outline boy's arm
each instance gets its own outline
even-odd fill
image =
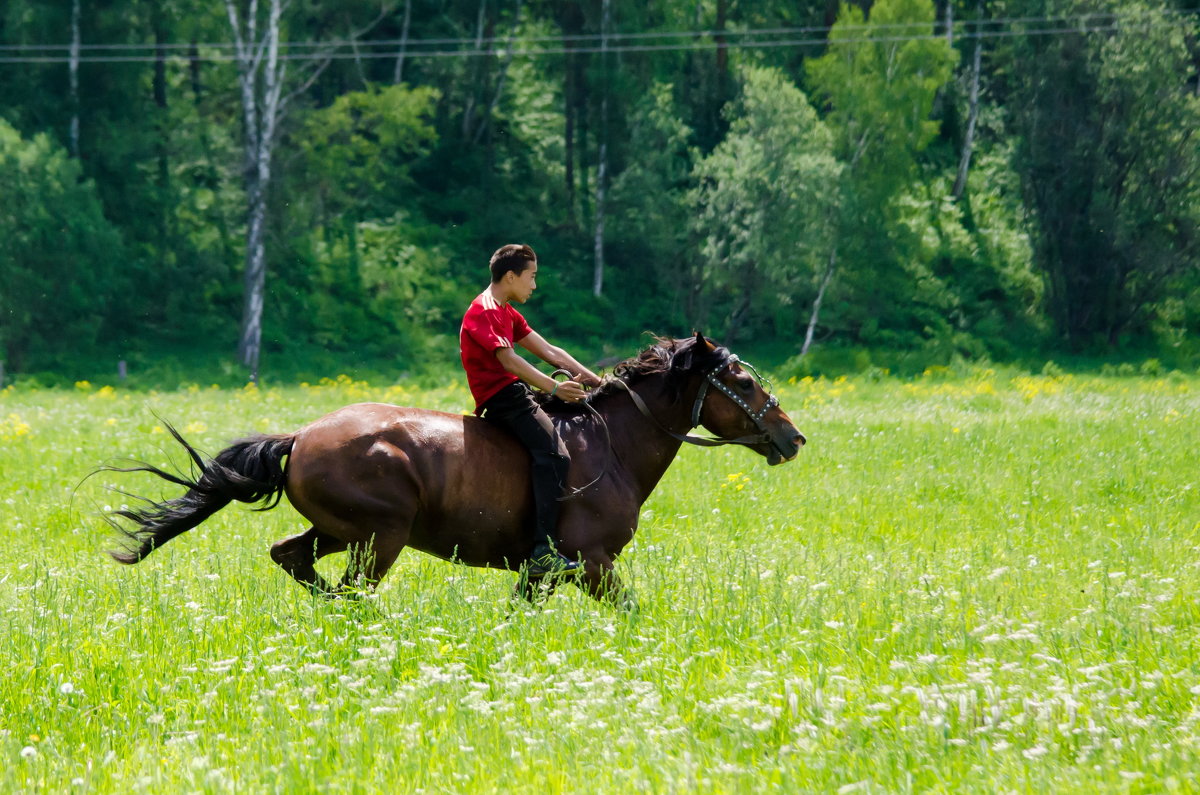
[[[564,369],[571,373],[574,381],[589,386],[598,386],[601,382],[597,376],[562,349],[552,345],[536,332],[532,332],[518,341],[521,346],[548,363],[555,367]]]
[[[513,348],[503,347],[496,350],[495,354],[503,367],[530,385],[551,393],[567,402],[581,402],[588,394],[578,382],[571,380],[559,382],[541,372],[515,352]]]
[[[532,386],[547,392],[554,391],[556,383],[554,379],[540,371],[509,347],[496,348],[495,354],[499,362],[506,370]]]

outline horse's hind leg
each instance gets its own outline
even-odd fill
[[[348,547],[350,558],[345,572],[337,588],[337,592],[354,591],[363,588],[373,590],[390,568],[407,542],[408,532],[398,532],[394,530],[385,530],[371,535],[368,541],[364,543],[353,544]]]
[[[311,527],[306,531],[278,542],[271,547],[271,558],[301,584],[316,593],[325,594],[333,593],[329,584],[315,569],[315,561],[327,555],[342,551],[347,547],[345,542]]]

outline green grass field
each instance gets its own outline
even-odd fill
[[[269,561],[268,546],[304,526],[287,505],[261,515],[236,505],[130,568],[100,554],[113,540],[95,513],[123,498],[102,488],[109,482],[156,497],[176,494],[149,480],[104,475],[76,486],[98,464],[129,456],[161,464],[172,450],[155,410],[211,454],[246,431],[287,431],[343,404],[370,399],[458,411],[469,403],[464,388],[419,391],[341,381],[288,389],[128,392],[82,384],[76,390],[0,391],[0,792],[624,792],[1198,791],[1200,781],[1200,377],[1058,377],[978,370],[919,377],[804,381],[780,386],[779,398],[811,442],[794,463],[772,469],[748,450],[686,448],[645,508],[641,528],[619,567],[638,592],[641,612],[625,615],[564,588],[540,610],[510,607],[511,574],[466,569],[406,551],[374,597],[358,603],[316,601]]]

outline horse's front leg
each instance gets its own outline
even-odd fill
[[[606,556],[599,559],[585,559],[584,572],[582,577],[575,579],[576,583],[595,599],[628,612],[636,611],[638,607],[636,596],[632,588],[623,584],[616,572],[612,559]]]

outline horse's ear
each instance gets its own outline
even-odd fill
[[[680,372],[686,372],[691,370],[697,349],[695,345],[679,344],[685,342],[684,338],[673,342],[671,346],[673,353],[670,366],[673,371]]]
[[[696,331],[695,336],[695,341],[697,346],[703,346],[702,349],[706,352],[710,353],[716,350],[716,346],[699,331]]]

